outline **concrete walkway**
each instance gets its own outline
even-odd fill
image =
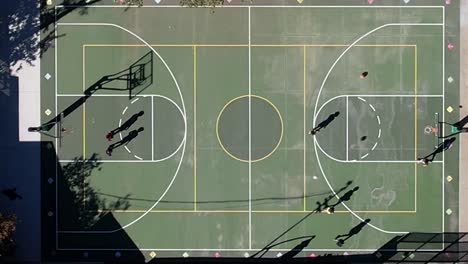
[[[464,0],[461,1],[460,20],[460,56],[461,54],[460,63],[460,104],[464,106],[460,110],[461,119],[468,114],[468,45],[465,44],[468,43],[468,1]],[[459,208],[460,212],[459,217],[459,230],[464,232],[468,231],[468,201],[466,198],[468,191],[468,134],[460,134],[460,175],[459,198]]]

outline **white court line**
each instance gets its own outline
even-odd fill
[[[127,151],[128,153],[132,153],[131,152],[127,146],[124,146],[124,147]]]
[[[128,108],[128,106],[126,106],[123,111],[122,114],[123,115],[124,115]]]
[[[164,65],[170,74],[178,90],[179,95],[181,100],[183,112],[184,125],[184,137],[182,145],[183,145],[181,156],[176,170],[170,182],[165,190],[161,195],[157,201],[145,212],[129,223],[114,230],[102,231],[85,231],[81,230],[73,231],[56,231],[62,233],[113,233],[125,229],[130,226],[137,222],[145,216],[152,210],[157,206],[167,193],[176,179],[182,164],[183,159],[185,154],[185,150],[187,133],[187,124],[185,104],[181,90],[177,81],[172,71],[165,61],[155,49],[148,43],[142,38],[133,32],[119,25],[114,24],[110,23],[56,23],[56,25],[69,26],[105,26],[115,27],[120,29],[132,35],[146,45],[153,53],[157,55],[160,60]]]
[[[57,82],[58,78],[57,67],[57,54],[58,44],[57,37],[55,37],[54,40],[54,70],[55,88],[54,86],[55,92],[55,114],[57,117],[57,103],[58,99],[57,97],[58,91]],[[56,205],[55,210],[56,231],[60,230],[59,229],[58,224],[58,168],[59,164],[57,163],[55,166],[55,201]],[[58,36],[57,27],[57,9],[58,8],[54,7],[54,32],[55,36]],[[55,237],[55,248],[58,248],[58,232],[56,232]],[[59,159],[58,147],[56,150],[57,156],[58,161]],[[58,140],[56,137],[55,142],[56,146],[58,146]],[[56,134],[54,135],[57,135],[57,128],[55,128]]]
[[[369,154],[368,152],[367,154],[366,154],[360,158],[362,159],[366,158]]]
[[[154,124],[154,97],[151,97],[151,125],[152,129],[151,142],[152,142],[151,147],[151,160],[154,161],[154,129],[155,131]]]
[[[381,123],[380,116],[378,115],[377,114],[377,119],[379,126]],[[374,111],[375,111],[375,110],[374,109]],[[380,137],[380,136],[379,135],[379,137]]]
[[[144,160],[142,158],[136,155],[133,156],[139,160]]]
[[[336,65],[341,59],[353,46],[364,38],[377,31],[383,28],[391,26],[418,26],[416,25],[426,26],[443,25],[439,23],[388,23],[373,29],[364,34],[348,46],[340,55],[331,66],[326,74],[318,92],[314,109],[314,114],[313,127],[316,123],[318,103],[323,89],[326,82],[330,74],[333,70]],[[316,158],[321,172],[327,184],[332,192],[334,193],[335,197],[339,198],[330,183],[322,167],[318,153],[317,148],[318,143],[316,135],[314,138],[314,146]],[[388,231],[380,228],[371,223],[366,224],[375,229],[384,233],[401,234],[405,234],[409,232],[403,231]],[[345,208],[358,219],[362,222],[365,220],[357,214],[348,207],[345,203],[341,203]]]
[[[364,102],[366,102],[366,100],[361,97],[358,97],[358,99]]]
[[[413,97],[424,98],[429,98],[438,97],[442,98],[444,96],[442,95],[432,95],[428,94],[426,95],[422,94],[420,95],[396,94],[386,95],[378,94],[372,95],[374,94],[364,94],[366,95],[360,94],[343,94],[345,95],[340,95],[333,97],[329,99],[324,103],[321,106],[314,117],[315,119],[321,111],[327,104],[336,99],[343,97],[371,97],[378,98],[383,97],[381,98],[388,97],[408,97],[415,98]]]
[[[132,104],[139,100],[139,98],[134,99],[132,102],[131,100],[131,104]]]
[[[252,160],[251,156],[252,152],[251,145],[251,121],[252,123],[251,116],[252,115],[251,108],[251,97],[252,93],[251,86],[251,9],[252,8],[248,7],[248,71],[249,105],[249,164],[248,168],[249,172],[249,221],[249,249],[253,248],[252,247],[252,205],[251,201],[252,193],[251,177],[252,171]]]
[[[375,112],[376,112],[376,110],[372,104],[369,104],[370,108]],[[380,125],[380,122],[379,123]]]
[[[405,8],[426,9],[440,9],[444,6],[383,6],[385,5],[379,6],[364,5],[360,6],[348,6],[344,5],[340,6],[336,6],[306,5],[251,5],[223,5],[222,8],[372,8],[400,8],[407,9]],[[134,6],[122,5],[90,5],[85,8],[91,8],[89,7],[98,8],[133,8],[192,8],[178,5],[160,5],[158,6],[150,5]],[[71,7],[84,7],[81,5],[57,5],[56,8]],[[213,8],[210,6],[205,7],[198,7],[201,8]]]
[[[444,95],[442,98],[442,121],[446,122],[445,121],[445,6],[443,6],[443,10],[442,19],[443,23],[442,34],[442,94]],[[442,163],[443,161],[442,170],[442,175],[441,179],[442,183],[442,233],[444,232],[445,228],[445,151],[443,151],[442,154]],[[445,136],[445,132],[444,130],[445,124],[441,123],[442,131],[442,136]],[[443,247],[445,243],[444,239],[444,236],[443,235],[442,243]]]
[[[349,161],[349,98],[350,97],[346,96],[346,161]]]
[[[377,146],[378,144],[376,141],[375,143],[371,150],[373,151]]]
[[[378,138],[382,137],[381,136],[381,131],[382,131],[379,127]],[[380,120],[380,119],[379,118],[379,120]]]
[[[233,248],[196,248],[172,249],[164,248],[111,248],[113,249],[105,248],[92,248],[88,249],[84,248],[59,248],[60,250],[81,251],[137,251],[175,251],[213,251],[238,251],[242,253],[246,251],[260,251],[266,249],[255,248],[249,249],[245,249],[239,248],[240,249]],[[331,249],[315,249],[305,248],[300,251],[309,252],[319,251],[342,252],[346,251],[353,252],[360,252],[369,251],[373,252],[377,251],[386,252],[393,252],[396,250],[386,250],[377,248],[373,249],[355,249],[351,248],[347,249],[339,249],[335,248]],[[432,252],[442,250],[445,248],[437,249],[419,249],[415,251],[415,249],[408,249],[401,248],[397,249],[401,251],[420,252]],[[287,249],[279,248],[272,248],[267,251],[291,251],[291,248]]]

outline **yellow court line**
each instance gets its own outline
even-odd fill
[[[150,213],[195,213],[193,214],[200,213],[249,213],[249,210],[151,210]],[[255,210],[251,213],[279,214],[288,214],[311,213],[316,213],[316,211],[312,211],[310,210],[306,211],[300,210],[289,210],[291,211],[283,210]],[[412,213],[416,213],[416,211],[358,211],[360,210],[355,211],[353,210],[354,213],[363,213],[386,214],[395,214],[399,213],[403,214]],[[96,211],[100,213],[106,212],[117,213],[143,213],[147,210],[110,210],[100,209]],[[345,210],[338,210],[333,213],[350,213],[349,211]],[[327,214],[324,210],[323,214]]]
[[[417,45],[414,48],[415,59],[414,64],[414,81],[415,107],[414,117],[415,127],[415,156],[415,160],[417,160],[417,156],[418,136],[418,128],[417,113],[418,107],[417,86],[418,78],[417,80],[418,70],[418,63],[417,65],[418,57]],[[417,180],[418,168],[417,170],[418,164],[414,162],[414,177],[415,191],[414,195],[415,205],[415,212],[417,209]]]
[[[249,46],[256,47],[305,47],[348,47],[350,44],[252,44]],[[248,47],[250,44],[150,44],[151,46],[156,47]],[[353,47],[415,47],[415,44],[357,44]],[[145,47],[145,44],[83,44],[84,46],[97,47]]]
[[[219,113],[216,121],[215,130],[219,145],[220,145],[224,152],[230,156],[232,158],[239,161],[248,163],[249,161],[244,159],[239,158],[237,157],[233,154],[228,151],[222,143],[222,141],[219,135],[219,121],[221,116],[223,112],[229,104],[230,104],[236,100],[246,97],[250,97],[249,98],[250,101],[252,97],[255,98],[261,99],[270,104],[277,113],[279,117],[281,125],[281,132],[280,137],[274,149],[266,155],[257,159],[253,160],[249,162],[257,162],[265,159],[272,155],[277,149],[279,146],[283,138],[284,128],[284,124],[283,119],[281,113],[277,107],[269,100],[268,99],[258,95],[254,95],[252,94],[250,95],[243,95],[236,97],[232,99],[224,105],[224,106]]]
[[[196,136],[196,47],[246,47],[250,44],[151,44],[151,46],[160,47],[192,47],[194,50],[194,119],[194,132]],[[347,47],[350,45],[342,44],[251,44],[252,47],[304,47],[304,129],[306,124],[305,122],[306,102],[305,96],[306,92],[306,47]],[[196,211],[196,182],[196,138],[194,138],[194,205],[195,211],[191,210],[158,210],[150,212],[190,212],[211,213],[215,212],[222,213],[243,212],[245,211],[226,210],[218,210]],[[147,45],[141,44],[83,44],[83,92],[85,85],[85,47],[144,47]],[[415,95],[417,94],[416,89],[417,77],[417,45],[413,44],[358,44],[354,47],[415,47]],[[306,210],[306,156],[305,139],[304,141],[304,210],[298,211],[251,211],[255,213],[295,213],[314,212]],[[416,203],[417,195],[417,167],[415,163],[415,211],[353,211],[357,213],[415,213],[417,208]],[[83,105],[83,157],[85,157],[86,144],[85,141],[86,136],[85,113],[85,102]],[[144,210],[115,210],[111,212],[147,212]],[[335,213],[345,213],[349,211],[335,211]],[[417,139],[415,141],[415,150],[417,146]],[[417,110],[415,106],[415,117],[417,114]],[[417,129],[415,129],[415,136],[417,137]],[[417,128],[417,120],[415,119],[415,125]],[[272,104],[275,109],[277,108]],[[417,103],[416,95],[415,99]]]
[[[196,88],[197,80],[197,52],[196,47],[193,47],[193,77],[194,97],[194,125],[193,123],[194,129],[194,210],[197,210],[197,170],[196,166],[197,162],[196,135],[196,108],[197,110],[196,104],[197,92]]]
[[[303,107],[303,126],[304,124],[303,135],[304,152],[303,155],[303,169],[304,173],[303,186],[303,192],[304,196],[303,201],[303,211],[306,211],[306,194],[307,190],[306,185],[306,132],[305,134],[306,128],[306,46],[304,46],[303,53],[303,102],[304,106]]]

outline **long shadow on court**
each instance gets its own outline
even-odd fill
[[[100,197],[91,184],[89,178],[100,171],[102,164],[97,154],[92,155],[89,162],[83,162],[83,157],[77,157],[71,162],[63,163],[59,162],[52,142],[41,142],[41,182],[46,183],[41,186],[42,222],[42,255],[44,260],[51,261],[61,261],[69,263],[71,261],[108,261],[116,259],[115,251],[104,250],[98,251],[92,249],[126,249],[125,253],[118,255],[120,261],[131,261],[135,263],[144,263],[144,257],[137,246],[127,234],[125,230],[121,230],[122,226],[112,213],[99,211],[103,208],[109,208],[125,210],[129,207],[129,203],[123,199],[110,202]],[[56,247],[82,249],[84,250],[56,250]],[[105,233],[88,233],[94,231],[116,231]]]
[[[223,209],[241,208],[247,206],[248,206],[249,201],[254,205],[259,205],[274,204],[280,201],[302,201],[304,198],[317,197],[325,195],[329,195],[330,200],[334,197],[333,192],[329,191],[323,191],[325,192],[312,193],[305,196],[274,197],[255,198],[250,200],[248,199],[217,200],[197,200],[196,202],[198,204],[224,204]],[[151,204],[157,201],[156,199],[139,198],[130,196],[126,197],[119,195],[100,192],[96,192],[100,195],[117,199],[122,199],[124,198],[129,201],[134,201],[147,202]],[[158,203],[165,204],[170,204],[179,205],[188,204],[192,205],[195,204],[195,201],[171,200],[162,200]]]
[[[328,205],[329,201],[334,197],[334,195],[330,195],[325,198],[323,202],[319,202],[317,203],[318,205],[316,209],[310,212],[298,221],[283,232],[276,237],[270,242],[260,250],[251,256],[251,258],[261,258],[276,245],[278,244],[277,241],[299,225],[313,214],[316,213],[321,213],[323,209],[324,205]],[[334,192],[337,195],[347,189],[352,183],[352,181],[348,181],[345,186]],[[310,236],[311,239],[315,236]]]
[[[151,85],[153,81],[152,72],[152,66],[147,68],[147,65],[152,65],[153,61],[153,53],[150,51],[137,60],[131,65],[119,72],[103,76],[89,87],[83,92],[84,96],[81,97],[58,114],[52,119],[38,127],[32,127],[28,128],[28,131],[33,132],[40,132],[48,136],[53,136],[48,133],[54,126],[80,107],[95,93],[99,90],[128,91],[130,99],[132,96],[132,90],[142,85],[144,85],[143,89]]]

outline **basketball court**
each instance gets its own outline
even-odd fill
[[[49,167],[46,189],[52,196],[47,201],[47,219],[52,223],[50,256],[72,256],[91,259],[97,255],[123,259],[139,250],[147,259],[163,257],[280,257],[302,244],[298,257],[374,251],[393,237],[411,232],[443,232],[458,221],[458,145],[438,155],[429,166],[423,167],[417,160],[432,152],[443,140],[438,138],[452,133],[452,127],[439,122],[458,122],[458,90],[451,82],[458,77],[457,52],[446,32],[446,16],[458,10],[439,1],[388,1],[390,5],[362,3],[326,6],[292,1],[290,5],[226,5],[214,9],[159,5],[128,7],[117,5],[97,5],[80,8],[72,6],[55,6],[56,15],[73,8],[55,24],[56,39],[41,61],[41,92],[42,121],[52,137],[43,135],[43,141],[50,141],[57,158],[56,166]],[[357,226],[359,231],[341,242],[333,240],[339,235],[347,234]],[[324,121],[328,124],[313,136],[308,132]],[[115,130],[111,142],[105,135]],[[331,207],[335,210],[331,215],[324,211]],[[105,154],[113,143],[111,155]]]

